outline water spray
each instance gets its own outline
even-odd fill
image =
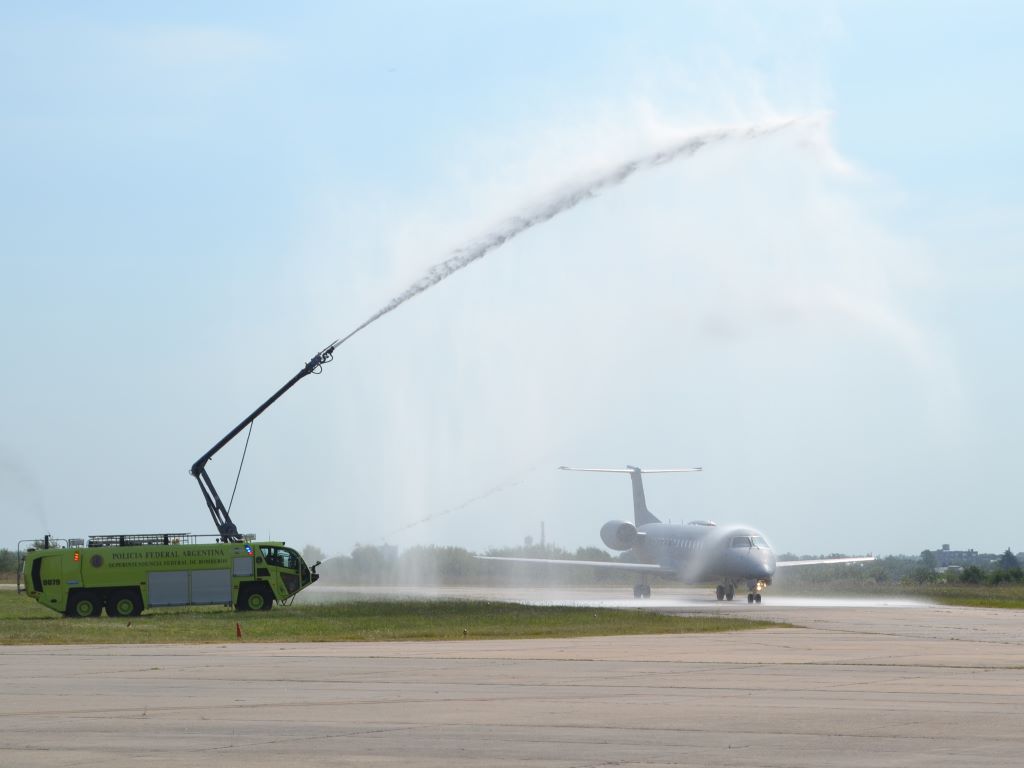
[[[429,268],[425,274],[402,293],[395,297],[351,332],[335,341],[327,348],[331,351],[377,320],[416,296],[521,234],[538,225],[544,223],[611,188],[621,184],[638,172],[668,164],[680,158],[692,156],[706,146],[727,141],[752,140],[778,132],[798,122],[796,118],[787,120],[719,130],[695,135],[664,148],[627,161],[563,192],[554,195],[545,202],[510,218],[506,223],[473,243],[455,250],[449,258]]]
[[[206,468],[209,461],[224,447],[298,381],[310,374],[319,374],[332,359],[335,349],[377,320],[426,290],[528,230],[576,207],[581,203],[623,183],[636,173],[668,164],[680,158],[692,156],[707,146],[728,141],[754,140],[780,131],[796,123],[797,119],[715,130],[691,136],[661,149],[624,162],[564,191],[552,195],[546,201],[515,216],[476,242],[455,250],[449,258],[431,267],[426,274],[372,315],[348,334],[333,341],[310,359],[298,373],[193,464],[190,473],[196,478],[222,541],[243,541],[242,537],[214,486]],[[448,514],[451,509],[437,514]]]
[[[526,475],[535,471],[541,464],[535,463],[522,475],[514,479],[503,482],[457,505],[430,514],[396,528],[386,535],[391,536],[401,533],[444,516],[460,511],[478,502],[522,484]]]

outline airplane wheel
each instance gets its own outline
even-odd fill
[[[716,589],[716,598],[720,601],[724,599],[725,595],[725,589],[722,585],[718,585]]]
[[[756,594],[755,593],[754,600],[755,602],[759,604],[761,603],[762,597],[760,593]]]
[[[733,600],[735,593],[734,587],[731,584],[726,587],[725,596],[726,600],[731,601]]]
[[[642,589],[642,597],[650,599],[651,595],[651,589],[649,585],[644,585]]]
[[[633,589],[634,598],[638,599],[642,597],[643,595],[642,589],[642,585],[635,585]]]
[[[748,603],[751,604],[755,601],[755,596],[751,593],[752,594],[748,594]]]

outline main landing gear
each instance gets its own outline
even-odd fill
[[[724,599],[730,601],[734,600],[735,592],[735,585],[730,582],[724,585],[721,584],[716,587],[716,596],[719,601]]]
[[[634,598],[641,599],[651,597],[651,589],[647,582],[646,576],[644,576],[643,582],[634,586],[633,590]]]

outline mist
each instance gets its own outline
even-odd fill
[[[549,540],[571,549],[598,543],[597,530],[607,520],[629,516],[629,483],[558,476],[558,464],[705,465],[701,478],[648,480],[649,505],[663,519],[745,520],[764,532],[784,551],[874,551],[920,547],[916,542],[878,542],[871,498],[919,480],[927,468],[914,457],[917,434],[928,435],[933,458],[951,452],[959,414],[957,372],[944,347],[916,315],[916,297],[928,282],[928,261],[917,244],[889,231],[864,201],[877,188],[832,146],[827,118],[798,122],[752,141],[727,142],[646,171],[529,231],[519,220],[490,229],[475,223],[480,218],[504,219],[498,211],[550,210],[522,199],[577,200],[545,189],[586,189],[586,183],[552,182],[554,149],[541,143],[533,158],[491,166],[480,188],[466,180],[452,192],[465,206],[449,201],[396,219],[389,232],[393,270],[377,283],[434,280],[432,291],[344,345],[338,358],[347,370],[336,396],[361,405],[331,408],[330,431],[359,437],[331,441],[335,465],[364,468],[336,485],[322,519],[341,553],[357,542],[465,546],[476,551],[519,543],[545,522]],[[718,135],[660,122],[624,139],[622,129],[573,144],[556,141],[567,178],[618,178],[604,168],[632,168],[631,161],[608,162],[616,140],[635,157],[653,157],[670,135]],[[473,231],[515,233],[494,256],[438,285],[425,251],[453,238],[477,244],[450,257],[463,265],[501,241]],[[920,500],[923,507],[940,500],[929,488]]]

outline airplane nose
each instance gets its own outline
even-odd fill
[[[776,565],[775,558],[773,554],[768,553],[760,557],[753,557],[752,570],[757,578],[766,579],[771,577],[774,573],[776,569]]]

